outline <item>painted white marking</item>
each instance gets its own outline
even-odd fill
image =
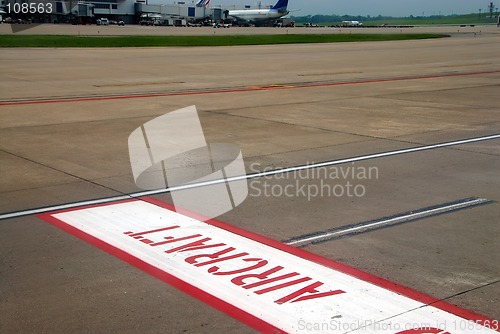
[[[103,204],[119,201],[131,199],[131,195],[121,195],[107,198],[84,201],[64,204],[26,210],[9,213],[4,214],[0,215],[0,220],[20,217],[24,216],[40,214],[48,212],[70,209],[87,206]]]
[[[380,158],[423,151],[466,144],[477,142],[499,139],[500,134],[486,136],[424,146],[374,154],[337,160],[299,166],[245,175],[214,180],[207,182],[195,183],[155,190],[138,192],[129,194],[106,198],[65,204],[40,208],[26,210],[2,214],[0,216],[0,220],[60,210],[98,204],[109,203],[132,198],[137,198],[167,193],[175,191],[195,188],[223,183],[263,177],[303,170],[337,165],[341,164],[357,162],[371,159]]]
[[[473,328],[460,325],[469,323],[466,319],[345,273],[256,240],[255,235],[231,232],[227,225],[203,222],[180,214],[144,201],[135,200],[126,202],[45,215],[44,218],[74,229],[73,233],[83,238],[89,235],[122,252],[129,254],[139,261],[162,271],[230,305],[237,307],[242,313],[260,319],[271,326],[289,333],[313,332],[395,334],[410,328],[429,326],[449,330],[452,334],[497,333],[492,330],[474,323]]]
[[[429,150],[467,144],[475,142],[498,139],[500,138],[500,134],[488,136],[468,139],[443,143],[417,147],[367,155],[337,160],[299,166],[285,168],[258,173],[251,174],[232,177],[226,179],[214,180],[206,182],[187,184],[182,186],[156,190],[134,194],[137,197],[149,196],[167,192],[187,189],[206,186],[226,182],[239,181],[245,179],[250,179],[276,175],[303,170],[316,168],[327,167],[341,164],[358,162],[361,161],[398,155],[412,153]]]
[[[490,201],[482,198],[476,198],[468,201],[449,205],[441,206],[431,209],[414,213],[398,216],[386,219],[380,221],[357,225],[350,228],[340,228],[336,231],[320,234],[291,241],[286,243],[288,245],[294,245],[312,242],[323,239],[328,239],[358,232],[359,231],[363,231],[370,230],[384,226],[390,225],[401,221],[405,221],[421,217],[426,217],[438,213],[442,213],[481,204]]]

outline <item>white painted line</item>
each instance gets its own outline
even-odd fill
[[[69,208],[75,208],[90,205],[115,202],[126,199],[157,195],[171,192],[224,183],[229,182],[238,181],[288,173],[303,170],[356,162],[372,159],[399,155],[435,149],[460,145],[484,141],[499,139],[500,134],[485,136],[456,141],[441,143],[393,151],[379,153],[356,157],[298,166],[263,172],[232,177],[204,182],[190,184],[162,189],[138,192],[112,197],[95,200],[84,201],[40,208],[25,210],[2,214],[0,216],[0,220],[19,217],[47,212]]]
[[[407,213],[379,220],[353,225],[346,227],[342,227],[326,232],[320,232],[314,235],[310,234],[306,236],[294,238],[292,240],[283,242],[286,244],[295,246],[299,245],[301,246],[315,242],[336,239],[344,236],[361,232],[366,232],[400,223],[407,222],[440,214],[487,203],[492,201],[482,198],[471,198],[451,204],[446,204],[427,209],[422,209],[415,212]]]
[[[497,333],[484,324],[491,320],[395,284],[309,253],[217,221],[206,222],[171,211],[165,203],[146,198],[142,200],[131,200],[124,202],[40,215],[41,218],[122,259],[232,316],[261,332],[286,333],[303,333],[307,332],[401,334],[409,329],[427,327],[438,328],[440,332],[448,331],[453,334]]]
[[[352,163],[367,160],[417,152],[435,149],[460,145],[489,140],[500,139],[500,134],[449,142],[430,145],[379,153],[362,156],[324,162],[285,168],[263,172],[231,177],[224,179],[215,180],[199,183],[188,184],[176,187],[142,192],[133,194],[137,197],[150,196],[167,192],[168,192],[206,186],[227,182],[238,181],[246,179],[250,179],[276,175],[303,170],[325,167],[348,163]]]
[[[42,213],[61,210],[71,209],[79,207],[109,203],[119,201],[130,199],[132,195],[122,195],[118,196],[100,199],[91,200],[71,203],[52,206],[39,208],[20,211],[9,213],[4,214],[0,215],[0,220],[20,217],[24,216],[40,214]]]

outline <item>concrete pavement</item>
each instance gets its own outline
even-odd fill
[[[339,159],[500,133],[499,96],[500,69],[498,61],[500,35],[493,28],[490,33],[456,35],[448,39],[370,43],[199,48],[81,49],[2,49],[0,56],[0,162],[3,176],[0,180],[0,213],[4,213],[137,192],[131,172],[127,146],[128,134],[148,120],[185,106],[196,105],[208,142],[229,142],[241,147],[248,172]],[[378,170],[371,177],[315,178],[311,174],[249,180],[250,194],[243,204],[217,219],[278,241],[475,196],[490,199],[494,203],[305,247],[312,252],[444,300],[494,319],[500,319],[499,196],[499,139],[368,160],[338,167]],[[0,330],[11,333],[136,332],[160,333],[253,332],[249,327],[92,246],[32,216],[0,220]],[[276,194],[288,185],[320,186],[322,182],[343,187],[348,182],[363,189],[363,196]],[[169,194],[156,196],[169,203]]]

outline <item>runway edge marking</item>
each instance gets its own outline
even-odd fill
[[[37,215],[41,219],[113,255],[262,332],[299,332],[306,329],[307,325],[328,322],[337,326],[337,332],[396,334],[408,329],[407,323],[416,328],[420,324],[428,326],[446,324],[451,333],[498,333],[498,322],[408,288],[314,254],[216,220],[204,222],[202,218],[188,212],[176,213],[170,205],[152,198],[141,198],[45,213]],[[465,325],[457,327],[463,321]]]

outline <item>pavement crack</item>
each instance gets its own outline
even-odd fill
[[[87,183],[116,193],[122,195],[126,195],[126,194],[118,190],[104,185],[83,177],[77,175],[48,165],[34,160],[8,151],[4,149],[1,149],[0,152],[2,152],[9,155],[40,166],[65,175]]]
[[[441,299],[435,302],[428,304],[431,305],[457,297],[474,291],[487,287],[500,283],[500,279],[497,280],[492,282],[491,282],[483,284],[483,285],[468,289],[469,290],[462,291],[457,293]]]
[[[386,140],[387,138],[380,137],[376,136],[367,135],[351,132],[342,131],[329,129],[320,127],[308,126],[310,125],[297,124],[289,122],[275,120],[256,117],[247,116],[241,115],[237,115],[223,112],[211,111],[211,113],[224,115],[233,117],[237,117],[245,119],[257,120],[262,121],[291,126],[304,128],[318,130],[333,133],[345,134],[372,139],[379,139]]]

